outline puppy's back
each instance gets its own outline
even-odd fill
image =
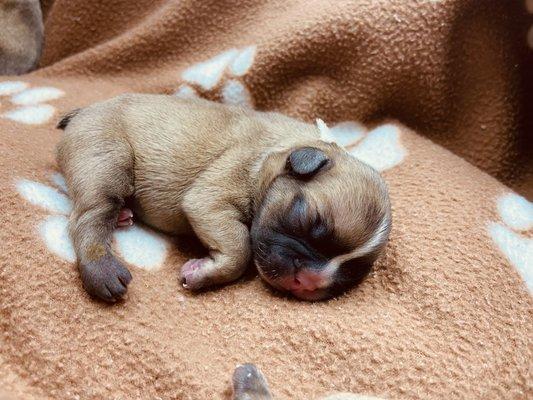
[[[124,94],[71,112],[63,117],[57,127],[66,130],[57,147],[57,161],[63,171],[69,162],[84,162],[79,158],[80,148],[104,149],[110,141],[117,143],[117,147],[130,152],[133,158],[135,185],[139,190],[152,188],[149,182],[158,182],[160,187],[175,187],[179,193],[216,160],[230,152],[234,154],[230,167],[245,171],[267,150],[272,151],[278,146],[287,147],[287,141],[297,143],[319,135],[316,127],[276,113],[265,113],[235,106],[229,106],[201,99],[180,99],[174,96],[147,94]]]

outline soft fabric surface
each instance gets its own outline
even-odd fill
[[[46,40],[40,69],[23,77],[0,77],[0,387],[9,399],[228,399],[229,382],[236,363],[254,362],[263,370],[277,399],[312,399],[336,392],[349,392],[389,399],[524,399],[533,397],[533,246],[532,119],[532,36],[533,4],[503,0],[381,1],[121,1],[44,0]],[[91,300],[82,288],[65,226],[71,206],[61,176],[55,169],[53,149],[61,133],[53,127],[61,113],[121,93],[135,91],[197,96],[266,110],[277,110],[310,122],[320,117],[331,127],[335,138],[357,156],[382,171],[390,187],[394,218],[390,244],[371,275],[358,288],[335,300],[311,304],[280,297],[269,290],[252,271],[247,278],[225,288],[193,296],[180,287],[177,269],[197,250],[187,240],[167,238],[138,226],[115,233],[116,253],[130,265],[133,279],[126,302],[111,307]]]

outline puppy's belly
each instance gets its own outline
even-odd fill
[[[182,214],[169,216],[158,214],[159,215],[147,214],[140,214],[141,220],[146,224],[158,230],[172,235],[176,235],[189,234],[193,233],[192,229],[186,218]]]
[[[133,204],[133,210],[136,217],[140,219],[143,223],[160,231],[173,235],[180,235],[193,233],[192,229],[186,217],[177,204],[173,204],[162,199],[157,199],[152,196],[148,199],[141,196],[135,196]]]

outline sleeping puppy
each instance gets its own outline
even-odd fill
[[[233,394],[232,400],[273,400],[266,379],[259,369],[253,364],[248,363],[238,366],[233,373],[232,382]],[[358,395],[347,393],[337,393],[321,399],[324,400],[379,400],[376,398],[362,395]]]
[[[354,285],[368,273],[373,262],[386,244],[391,224],[390,204],[385,183],[375,170],[352,157],[338,145],[321,140],[319,128],[276,113],[266,113],[200,100],[188,100],[162,95],[127,94],[67,114],[57,126],[65,130],[57,148],[57,161],[64,174],[73,202],[73,210],[69,225],[84,287],[93,296],[112,302],[123,296],[131,279],[129,271],[113,254],[110,248],[111,235],[116,226],[131,224],[133,214],[148,225],[170,234],[194,233],[208,249],[209,257],[190,260],[181,268],[181,278],[185,288],[193,290],[234,281],[241,276],[253,257],[262,278],[275,288],[306,300],[324,299],[341,293]],[[132,210],[124,208],[126,199],[132,199]]]

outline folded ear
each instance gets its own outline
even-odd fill
[[[328,164],[329,159],[325,153],[317,148],[309,147],[304,147],[293,151],[287,159],[286,167],[289,173],[301,178],[310,178]]]

